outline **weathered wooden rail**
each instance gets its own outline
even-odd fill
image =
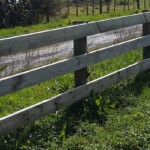
[[[88,23],[57,29],[51,30],[35,33],[25,35],[2,39],[0,39],[0,55],[3,56],[37,48],[48,45],[62,42],[70,40],[74,40],[74,50],[84,49],[86,52],[86,38],[87,36],[112,30],[131,26],[141,24],[143,24],[143,36],[139,38],[134,39],[114,45],[88,53],[83,54],[78,56],[51,64],[27,71],[8,77],[0,79],[0,96],[2,96],[22,89],[61,75],[71,72],[78,71],[78,73],[82,73],[82,69],[87,67],[90,65],[118,56],[122,54],[139,48],[143,48],[143,61],[136,63],[100,78],[87,83],[79,83],[79,86],[54,97],[41,102],[26,108],[4,117],[0,118],[0,134],[8,133],[28,123],[33,122],[38,119],[47,115],[55,111],[66,107],[80,100],[85,97],[89,96],[91,92],[96,92],[100,91],[129,77],[137,74],[150,68],[150,15],[149,11],[144,13],[129,16]],[[82,80],[86,81],[85,76],[80,75],[82,76]]]

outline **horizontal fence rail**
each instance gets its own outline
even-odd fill
[[[132,50],[135,50],[142,47],[148,46],[150,43],[150,34],[146,36],[142,37],[131,40],[118,44],[111,46],[92,52],[83,55],[77,56],[71,59],[65,60],[52,64],[41,67],[28,71],[21,73],[8,77],[1,79],[0,80],[0,96],[8,94],[12,92],[15,92],[22,89],[36,84],[61,75],[71,72],[75,71],[93,64],[118,56],[126,52],[128,52]]]
[[[137,38],[131,40],[107,47],[88,53],[83,54],[75,57],[37,68],[4,78],[0,80],[0,96],[2,96],[17,91],[58,76],[63,75],[70,72],[78,71],[93,64],[115,57],[139,48],[143,48],[143,56],[144,60],[141,61],[102,77],[74,88],[70,90],[51,98],[16,112],[4,117],[0,118],[0,134],[10,133],[11,131],[23,126],[49,114],[60,109],[65,108],[70,105],[90,95],[94,92],[95,93],[99,92],[127,78],[138,74],[139,73],[150,69],[150,13],[146,13],[138,14],[125,17],[120,17],[116,19],[111,19],[79,25],[46,31],[25,35],[10,38],[0,39],[0,55],[3,56],[32,49],[37,48],[51,44],[72,40],[76,41],[76,50],[82,47],[86,51],[86,37],[90,35],[135,25],[139,24],[143,24],[143,37]],[[83,43],[79,42],[82,37]],[[78,41],[80,45],[78,48]]]
[[[131,26],[150,22],[150,13],[148,12],[144,12],[146,13],[142,13],[123,17],[119,17],[114,19],[109,19],[101,21],[94,22],[78,25],[57,29],[49,30],[41,32],[34,33],[25,35],[8,38],[2,39],[0,39],[0,55],[2,56],[11,54],[24,51],[54,44],[71,40],[77,39],[88,36],[108,31],[117,29]]]
[[[141,61],[143,62],[136,63],[127,67],[105,76],[78,87],[68,91],[53,98],[51,98],[42,102],[12,114],[2,118],[0,118],[0,132],[1,134],[5,133],[9,133],[11,131],[28,123],[31,123],[38,119],[39,119],[44,116],[49,114],[62,108],[65,108],[70,105],[80,100],[85,97],[89,96],[92,92],[96,93],[101,91],[105,88],[109,87],[110,85],[118,83],[123,80],[129,77],[133,76],[150,68],[150,58],[148,59]],[[78,93],[83,93],[81,94]]]

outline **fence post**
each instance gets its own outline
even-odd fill
[[[135,0],[133,0],[133,9],[135,9]]]
[[[150,34],[150,22],[146,23],[144,23],[143,26],[143,36],[148,35]],[[146,59],[150,57],[150,45],[143,48],[143,59]],[[146,12],[150,12],[148,10],[144,10],[143,13]]]
[[[103,8],[102,4],[103,6],[102,1],[102,0],[99,0],[99,13],[102,14],[102,8],[103,10],[102,6]]]
[[[128,0],[128,12],[130,8],[130,0]]]
[[[95,10],[95,0],[92,0],[92,14],[93,16],[95,12],[94,8]]]
[[[59,19],[61,19],[61,4],[60,0],[58,1],[59,5],[58,3],[59,7]]]
[[[86,7],[87,17],[89,15],[88,4],[88,0],[86,0]]]
[[[116,0],[114,0],[114,13],[116,10]]]
[[[83,54],[87,53],[87,37],[82,37],[84,38],[76,39],[74,41],[74,56],[82,55]],[[87,79],[88,75],[87,67],[82,69],[81,69],[74,72],[74,79],[75,87],[77,87],[87,83]],[[84,109],[83,110],[83,105],[82,101],[78,101],[80,102],[77,102],[74,104],[70,106],[69,111],[75,115],[78,116],[82,113]],[[73,25],[82,24],[86,22],[83,21],[77,21],[73,22]]]
[[[126,5],[126,0],[124,0],[124,5],[123,3],[124,11],[125,13]]]
[[[67,0],[67,4],[68,16],[70,16],[70,2],[71,1]]]
[[[137,4],[137,9],[140,9],[140,0],[136,0]]]
[[[146,0],[144,0],[144,9],[146,9]]]
[[[76,2],[76,15],[78,18],[78,0],[74,1]]]
[[[82,37],[84,38],[76,39],[74,41],[74,56],[82,55],[83,54],[87,53],[87,37]],[[75,77],[75,85],[76,87],[84,84],[87,82],[87,68],[82,68],[84,69],[77,70],[74,75]],[[74,21],[73,24],[74,25],[86,23],[85,21]]]

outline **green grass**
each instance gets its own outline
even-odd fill
[[[47,30],[60,27],[64,27],[72,24],[73,21],[81,20],[91,22],[89,21],[94,21],[106,19],[111,18],[127,15],[134,14],[135,11],[133,10],[127,11],[125,12],[121,10],[117,12],[108,13],[110,14],[104,13],[106,14],[101,15],[97,13],[94,14],[96,15],[91,15],[87,16],[83,14],[82,13],[79,17],[73,16],[71,16],[65,19],[57,20],[53,21],[49,23],[46,23],[35,25],[24,27],[18,27],[10,29],[0,29],[0,38],[8,37],[13,36],[24,34],[33,33],[31,32],[36,32],[40,31]],[[141,12],[140,10],[139,12]]]
[[[139,12],[140,14],[144,8],[144,4],[143,0],[140,1],[141,5],[141,8],[138,10],[136,10],[136,4],[135,7],[135,11],[133,8],[131,1],[130,2],[130,10],[128,10],[128,6],[126,6],[126,9],[124,13],[123,6],[121,5],[117,5],[116,10],[114,13],[113,2],[110,10],[110,13],[106,13],[106,6],[103,6],[103,15],[99,14],[99,6],[95,5],[95,13],[96,14],[92,15],[92,9],[89,5],[89,15],[87,16],[85,11],[85,7],[79,7],[79,17],[76,17],[76,10],[74,6],[71,6],[70,9],[71,15],[68,17],[67,17],[65,8],[63,8],[67,6],[65,5],[62,9],[62,19],[60,20],[56,17],[50,19],[53,20],[49,23],[42,23],[37,25],[33,25],[25,27],[18,27],[7,29],[0,29],[0,38],[8,37],[13,36],[35,32],[52,29],[55,28],[67,26],[72,24],[73,21],[81,20],[86,21],[94,21],[101,20],[109,18],[117,17],[127,15],[133,14]],[[149,11],[148,3],[147,1],[147,8]],[[89,4],[90,6],[90,3]]]
[[[22,149],[26,150],[33,149],[39,150],[43,149],[54,150],[52,149],[69,150],[88,150],[95,149],[117,150],[148,149],[150,145],[150,111],[149,113],[150,105],[149,101],[150,99],[150,72],[148,71],[133,77],[109,88],[86,99],[83,104],[84,108],[84,112],[78,117],[71,113],[69,109],[60,111],[52,114],[38,121],[34,124],[30,124],[21,129],[18,130],[9,135],[3,136],[0,139],[0,147],[4,150]],[[71,73],[57,78],[23,90],[0,98],[0,115],[3,116],[10,113],[53,96],[66,90],[73,87],[73,74]],[[119,57],[96,64],[89,67],[90,76],[89,81],[131,64],[142,59],[142,52],[140,48],[138,51],[134,51],[123,55]]]
[[[17,110],[19,110],[32,104],[34,104],[50,97],[54,96],[67,90],[68,89],[72,88],[74,86],[73,79],[73,74],[71,73],[66,75],[52,79],[40,84],[27,88],[18,92],[1,97],[0,98],[0,116],[3,116],[13,112]],[[140,60],[141,60],[142,55],[141,50],[137,50],[139,51],[135,51],[122,55],[124,56],[114,58],[114,59],[104,61],[104,62],[93,65],[88,68],[90,75],[88,79],[90,81],[97,78],[112,72],[116,70],[120,69],[129,65]]]
[[[8,37],[13,36],[35,32],[52,29],[55,28],[67,26],[72,24],[73,21],[81,20],[90,22],[91,21],[103,20],[104,19],[116,17],[133,14],[136,12],[141,13],[144,8],[144,4],[143,0],[140,1],[141,5],[141,6],[139,10],[136,9],[136,2],[135,5],[135,11],[133,8],[131,1],[130,2],[130,10],[128,10],[128,6],[126,6],[126,9],[124,13],[124,7],[121,5],[117,5],[116,10],[116,12],[114,12],[113,3],[114,5],[113,1],[110,11],[110,13],[106,13],[106,6],[103,6],[103,15],[99,14],[99,6],[95,5],[95,13],[96,14],[92,15],[92,8],[89,2],[89,15],[87,16],[86,14],[85,7],[79,7],[79,17],[76,17],[76,9],[74,5],[70,7],[71,16],[67,17],[66,12],[66,4],[62,7],[61,11],[62,15],[62,19],[60,20],[56,17],[50,19],[53,20],[49,23],[42,23],[37,25],[33,25],[25,27],[19,27],[8,29],[0,29],[0,38]],[[148,3],[147,1],[147,8],[149,11]]]
[[[134,77],[132,77],[116,85],[114,85],[100,93],[91,96],[83,101],[84,110],[79,116],[75,116],[69,109],[65,110],[61,110],[46,117],[32,124],[27,125],[22,128],[15,131],[9,135],[1,136],[0,139],[0,149],[5,150],[83,150],[146,150],[150,149],[150,82],[150,72],[146,71]],[[46,99],[63,92],[73,87],[74,87],[73,78],[73,73],[72,73],[52,79],[40,84],[28,88],[15,93],[0,97],[0,115],[1,117]],[[136,62],[142,60],[142,50],[141,49],[122,55],[122,56],[93,65],[88,68],[90,75],[88,79],[90,81]],[[121,12],[108,14],[91,16],[86,17],[84,15],[79,18],[73,17],[47,24],[43,24],[26,27],[19,27],[7,30],[0,30],[1,37],[5,37],[17,35],[63,26],[69,25],[74,20],[83,20],[90,21],[125,15],[124,12]],[[131,15],[134,11],[127,12]],[[1,67],[0,71],[4,69]]]
[[[37,121],[35,125],[29,125],[23,130],[18,130],[18,134],[14,134],[6,136],[1,138],[0,143],[1,148],[13,150],[14,149],[35,149],[39,150],[44,149],[54,150],[52,149],[67,150],[77,150],[95,149],[104,150],[102,149],[111,150],[121,149],[126,150],[139,149],[143,150],[150,148],[150,127],[150,111],[149,113],[150,105],[149,101],[150,99],[150,89],[149,91],[150,75],[148,71],[134,78],[131,78],[123,82],[118,85],[106,90],[98,96],[93,96],[97,99],[89,98],[87,102],[86,100],[84,113],[78,118],[63,111],[45,118],[40,121]],[[94,102],[98,103],[98,101],[102,102],[107,102],[104,107],[105,111],[103,112],[106,114],[102,114],[101,111]]]

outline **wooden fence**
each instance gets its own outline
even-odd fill
[[[65,18],[65,17],[74,15],[79,16],[82,14],[90,15],[91,14],[93,15],[97,13],[101,14],[103,13],[116,12],[121,10],[125,11],[134,10],[144,9],[145,10],[150,8],[150,1],[148,0],[109,0],[112,2],[110,2],[107,0],[107,2],[104,0],[67,0],[63,1],[59,0],[56,2],[57,8],[57,14],[59,17],[60,18]]]
[[[149,11],[144,13],[138,14],[95,22],[85,23],[80,25],[76,25],[58,29],[49,30],[41,32],[18,36],[2,39],[0,39],[0,55],[3,56],[37,48],[48,45],[62,42],[70,40],[74,40],[74,45],[75,55],[80,55],[72,58],[61,61],[24,72],[4,78],[0,79],[0,96],[2,96],[11,93],[47,80],[74,71],[81,76],[81,80],[77,82],[81,85],[77,87],[51,98],[26,108],[4,117],[0,118],[0,134],[8,133],[28,123],[32,122],[53,112],[60,109],[65,108],[70,105],[80,100],[85,97],[89,96],[91,92],[95,93],[102,90],[127,78],[135,75],[150,68],[150,15]],[[80,73],[85,73],[88,66],[120,55],[127,52],[134,50],[143,47],[143,53],[144,57],[143,61],[136,63],[112,73],[87,83],[86,82],[86,77]],[[86,37],[91,35],[121,28],[132,26],[139,24],[143,24],[143,36],[139,38],[134,39],[114,45],[104,48],[88,53],[86,53],[87,41]],[[82,52],[78,51],[82,49]]]

